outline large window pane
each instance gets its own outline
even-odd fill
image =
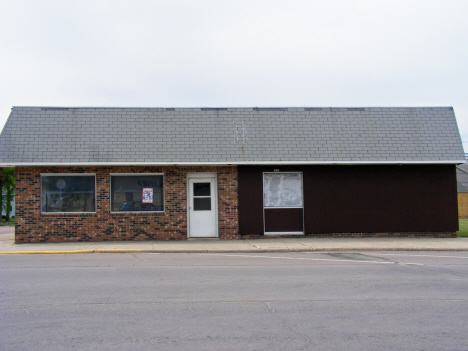
[[[128,212],[151,211],[164,211],[163,192],[163,175],[113,175],[111,178],[111,211],[116,212]]]
[[[67,175],[41,175],[41,206],[42,212],[95,212],[95,176]]]
[[[264,173],[264,207],[303,207],[303,202],[302,179],[302,174],[298,173]]]

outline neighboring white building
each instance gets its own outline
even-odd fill
[[[10,213],[10,217],[14,217],[15,215],[15,202],[14,200],[11,202],[12,210]],[[5,216],[6,214],[4,210],[2,208],[2,216]]]

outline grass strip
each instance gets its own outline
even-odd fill
[[[457,236],[460,237],[468,237],[468,219],[459,219],[459,231],[457,232]]]

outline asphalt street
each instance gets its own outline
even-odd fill
[[[27,255],[0,255],[0,350],[281,350],[467,350],[468,293],[468,254],[463,252],[367,252],[244,253],[122,254]]]

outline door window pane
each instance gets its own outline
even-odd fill
[[[204,198],[194,198],[194,211],[211,211],[211,197],[206,197]]]
[[[41,175],[41,208],[42,212],[57,212],[61,213],[76,212],[95,212],[95,176],[71,175],[56,175]]]
[[[303,207],[302,173],[264,173],[264,207]]]
[[[194,183],[193,186],[193,192],[194,196],[210,196],[210,184],[212,183]]]
[[[145,175],[137,174],[135,175],[115,175],[111,176],[111,212],[117,212],[164,211],[163,175]],[[144,199],[143,193],[146,195]]]

